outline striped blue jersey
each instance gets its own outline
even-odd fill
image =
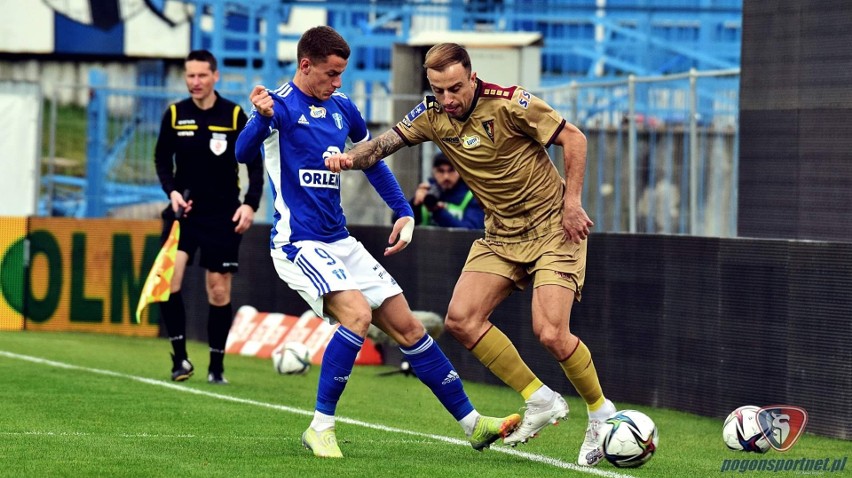
[[[347,138],[354,143],[368,140],[370,135],[365,122],[355,104],[344,94],[337,92],[325,101],[306,95],[292,83],[288,82],[270,94],[274,101],[274,115],[268,118],[253,110],[245,127],[237,140],[236,153],[238,162],[248,162],[262,146],[265,167],[270,181],[275,209],[269,247],[276,249],[280,248],[291,255],[296,251],[285,246],[300,240],[333,242],[349,236],[341,203],[340,174],[329,171],[324,164],[325,158],[332,154],[344,152]],[[383,160],[364,172],[372,185],[398,216],[414,215],[398,184]]]

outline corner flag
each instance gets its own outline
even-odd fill
[[[176,257],[180,234],[180,224],[179,220],[175,220],[173,224],[168,237],[158,253],[151,269],[143,286],[141,295],[138,304],[135,317],[136,324],[140,322],[141,314],[147,304],[155,302],[164,302],[169,299],[171,282],[174,272],[175,261]]]
[[[179,207],[168,237],[158,253],[142,289],[135,316],[135,323],[140,323],[142,310],[150,303],[167,301],[170,296],[170,287],[173,276],[180,235],[180,219],[184,213],[184,207]],[[184,201],[188,200],[189,190],[183,192]]]

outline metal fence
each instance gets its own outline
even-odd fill
[[[679,234],[727,237],[736,236],[738,145],[738,70],[723,70],[653,77],[628,77],[622,81],[575,83],[535,91],[584,132],[588,141],[587,168],[583,199],[585,208],[596,224],[595,231]],[[103,75],[95,70],[90,78],[91,90],[87,113],[87,158],[84,176],[57,174],[56,158],[47,154],[48,172],[42,178],[41,214],[83,217],[149,217],[166,202],[154,171],[153,150],[165,106],[185,96],[185,92],[153,87],[109,88]],[[343,198],[350,224],[387,224],[390,218],[385,204],[365,198],[359,191],[366,185],[353,177],[343,182]],[[385,104],[399,98],[387,94],[379,96],[352,96],[359,106]],[[268,204],[263,204],[258,219],[262,221],[272,218]],[[246,97],[245,92],[222,92],[236,102]],[[56,121],[48,121],[47,138],[55,138]],[[385,131],[391,124],[370,123],[374,132]],[[427,164],[433,149],[423,148],[422,156]],[[419,98],[404,98],[414,106]],[[561,161],[554,162],[561,171]],[[561,158],[556,150],[552,157]]]
[[[578,83],[541,90],[537,93],[585,132],[588,142],[587,167],[583,201],[598,231],[664,233],[725,237],[736,237],[738,149],[739,69],[701,72],[693,70],[682,74],[648,77],[631,77],[618,81]]]
[[[57,112],[58,104],[68,103],[60,98],[69,92],[46,98],[48,105],[45,137],[49,138],[43,168],[39,214],[49,216],[151,218],[166,205],[166,197],[157,178],[154,163],[154,151],[162,117],[169,104],[187,97],[186,90],[143,85],[123,87],[109,86],[106,74],[103,70],[92,69],[88,79],[89,86],[85,111],[86,159],[82,166],[70,161],[70,166],[78,170],[81,166],[84,173],[68,172],[69,162],[55,154],[58,123]],[[245,92],[228,92],[232,99],[246,98]]]

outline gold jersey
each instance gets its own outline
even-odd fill
[[[564,182],[545,149],[550,146],[566,123],[562,116],[543,101],[519,86],[503,87],[478,80],[471,109],[466,117],[458,120],[448,117],[434,96],[428,96],[393,128],[409,146],[432,140],[449,159],[485,209],[486,239],[502,242],[518,242],[539,238],[561,227],[564,187]]]

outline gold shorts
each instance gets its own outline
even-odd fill
[[[463,271],[492,273],[512,280],[517,288],[522,290],[532,281],[534,287],[551,284],[563,286],[575,291],[575,300],[579,302],[585,278],[587,239],[578,245],[566,239],[561,229],[554,233],[532,240],[514,243],[502,243],[479,238],[473,243],[464,266]]]

